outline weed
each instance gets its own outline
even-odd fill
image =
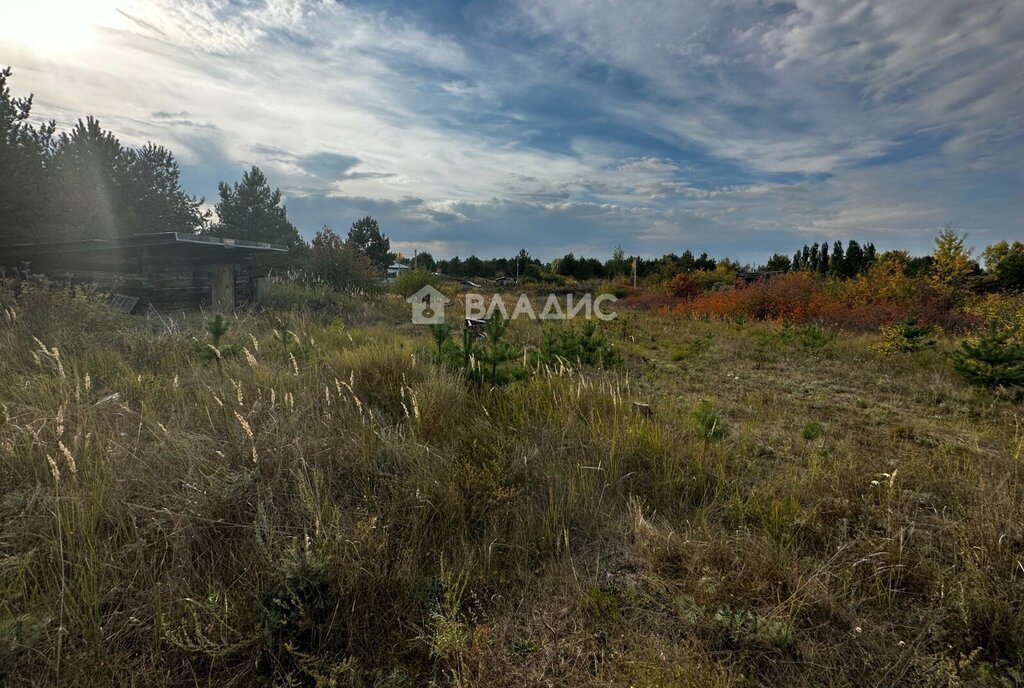
[[[802,428],[801,435],[804,439],[809,441],[817,438],[824,434],[825,428],[819,421],[810,421]]]

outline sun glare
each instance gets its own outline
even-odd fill
[[[3,20],[0,24],[0,43],[14,44],[34,48],[63,52],[79,50],[88,46],[96,40],[98,28],[121,25],[122,17],[117,13],[118,2],[114,0],[32,0],[27,2],[12,2],[2,13]]]

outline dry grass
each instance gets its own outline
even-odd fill
[[[216,363],[195,357],[192,338],[202,338],[202,318],[119,317],[90,301],[40,287],[1,299],[17,313],[0,328],[0,411],[0,679],[10,685],[463,685],[1016,685],[1024,658],[1024,502],[1021,485],[1024,408],[963,386],[938,350],[887,359],[868,350],[874,339],[763,325],[692,322],[630,312],[604,327],[626,356],[614,372],[559,367],[497,389],[472,390],[456,373],[430,363],[428,336],[360,303],[336,312],[288,313],[299,346],[288,348],[272,336],[278,313],[240,316],[226,338],[246,351]],[[512,338],[536,344],[540,332],[517,323]],[[634,410],[633,400],[651,404],[651,417]]]

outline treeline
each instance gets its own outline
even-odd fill
[[[31,121],[32,97],[13,98],[8,83],[12,70],[0,69],[0,243],[20,243],[112,238],[140,233],[163,232],[205,233],[286,244],[292,247],[305,246],[297,229],[288,221],[279,190],[272,190],[264,175],[255,167],[237,183],[220,183],[216,219],[204,206],[204,199],[185,193],[180,184],[180,167],[169,149],[150,143],[138,148],[127,147],[91,116],[77,122],[70,131],[58,133],[54,121],[35,126]]]
[[[447,276],[466,278],[520,277],[530,279],[549,279],[568,278],[578,280],[605,279],[632,274],[634,261],[638,278],[658,277],[669,278],[678,273],[700,270],[714,270],[721,263],[733,268],[739,267],[727,259],[716,261],[704,253],[696,258],[689,249],[681,255],[667,254],[659,258],[646,258],[638,256],[626,256],[622,248],[618,246],[607,261],[580,256],[570,253],[546,263],[532,256],[523,248],[515,257],[483,259],[473,255],[463,259],[457,257],[435,261],[431,258],[429,265],[423,263],[424,254],[419,255],[419,266],[434,270]]]
[[[862,248],[856,240],[849,240],[844,250],[843,241],[835,241],[830,255],[828,243],[815,243],[809,247],[805,244],[802,249],[794,254],[791,264],[791,269],[812,271],[840,277],[854,277],[866,271],[876,261],[876,250],[873,244],[869,242]]]
[[[125,147],[92,117],[80,121],[68,132],[58,133],[53,121],[37,126],[30,123],[32,97],[12,98],[8,86],[9,68],[0,71],[0,240],[11,243],[101,238],[147,231],[202,231],[208,219],[201,209],[202,201],[181,190],[179,167],[170,151],[152,143],[137,149]]]

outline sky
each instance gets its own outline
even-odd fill
[[[1024,0],[796,0],[792,2],[737,0],[466,0],[350,2],[283,0],[30,0],[0,10],[0,63],[12,66],[14,95],[34,94],[34,115],[66,127],[90,113],[129,146],[153,141],[172,149],[180,162],[184,188],[214,203],[219,180],[234,181],[256,164],[284,194],[289,216],[308,239],[325,223],[343,234],[354,219],[372,214],[400,252],[429,251],[436,257],[510,255],[522,248],[545,260],[568,253],[606,258],[618,244],[629,254],[652,256],[687,250],[756,263],[776,251],[791,254],[805,243],[851,239],[926,254],[938,229],[952,223],[979,249],[999,239],[1024,239]]]

